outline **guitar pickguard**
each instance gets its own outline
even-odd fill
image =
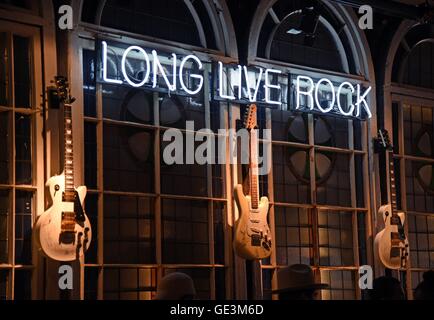
[[[85,212],[82,205],[77,191],[75,190],[72,195],[72,199],[71,200],[71,196],[66,195],[63,191],[62,200],[64,202],[73,202],[73,206],[74,210],[73,211],[75,214],[75,219],[77,223],[86,221],[85,220]]]

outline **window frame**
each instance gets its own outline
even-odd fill
[[[29,270],[31,273],[31,296],[36,297],[37,287],[36,289],[37,274],[33,271],[37,268],[38,260],[36,256],[33,240],[31,238],[31,264],[28,265],[16,264],[15,253],[15,223],[16,191],[33,192],[32,203],[31,223],[32,231],[36,217],[44,211],[44,184],[45,170],[44,149],[45,145],[42,132],[43,125],[42,108],[42,99],[39,93],[43,92],[42,85],[42,56],[40,32],[40,28],[3,20],[0,19],[0,31],[4,31],[7,35],[9,47],[8,53],[12,62],[7,67],[8,73],[10,77],[8,92],[10,99],[7,106],[0,106],[1,111],[10,112],[9,121],[11,123],[10,134],[10,144],[11,148],[10,161],[10,178],[9,183],[0,185],[1,190],[9,190],[10,194],[10,208],[8,226],[8,264],[0,264],[0,269],[9,271],[7,299],[15,299],[15,276],[16,270]],[[32,65],[29,70],[30,74],[30,101],[31,105],[27,108],[18,108],[14,107],[13,70],[13,35],[29,38],[29,53]],[[31,131],[30,135],[31,141],[32,184],[16,184],[15,179],[15,114],[21,114],[30,117]],[[35,75],[41,75],[40,79]]]
[[[391,135],[391,141],[393,145],[399,144],[399,153],[393,152],[393,158],[400,161],[400,168],[399,166],[401,180],[400,185],[401,210],[407,214],[406,221],[404,225],[406,233],[409,237],[408,215],[415,216],[434,217],[434,213],[413,211],[408,211],[407,200],[406,171],[406,161],[412,161],[417,160],[434,163],[434,159],[406,154],[405,147],[404,123],[403,108],[405,104],[409,107],[416,106],[431,108],[434,113],[434,90],[393,83],[390,89],[390,101],[397,104],[398,118],[398,124],[393,123],[392,111],[390,111],[385,121],[387,126],[390,131],[396,125],[398,125],[398,133],[399,131],[398,141],[394,141]],[[413,299],[413,273],[417,272],[421,273],[430,270],[430,268],[421,268],[413,267],[411,263],[411,257],[412,253],[410,248],[410,257],[408,261],[406,269],[401,273],[395,272],[395,276],[400,279],[405,273],[406,294],[409,299]],[[417,231],[413,233],[418,234]]]
[[[128,268],[151,269],[156,271],[156,284],[162,278],[166,270],[175,269],[195,269],[210,270],[210,299],[216,299],[216,269],[225,271],[225,284],[226,298],[230,298],[230,290],[231,282],[228,270],[230,266],[228,253],[232,246],[231,242],[227,241],[229,231],[225,223],[230,208],[228,199],[225,195],[227,182],[227,166],[222,165],[222,186],[223,194],[221,198],[213,196],[212,191],[213,178],[211,165],[207,165],[207,196],[200,196],[165,194],[161,193],[160,152],[160,142],[161,133],[170,128],[159,125],[159,92],[151,92],[153,99],[154,124],[133,124],[133,126],[154,131],[154,192],[150,193],[114,191],[104,190],[103,179],[103,124],[122,124],[122,121],[109,119],[103,116],[102,107],[102,84],[97,82],[96,87],[96,117],[90,117],[84,116],[83,93],[83,71],[82,50],[95,50],[96,41],[100,40],[96,33],[90,32],[84,24],[78,28],[74,34],[72,40],[76,49],[71,58],[72,70],[80,70],[71,74],[71,82],[75,87],[76,105],[81,106],[73,115],[75,123],[80,123],[79,130],[73,131],[75,141],[84,141],[83,124],[87,122],[96,124],[97,138],[97,189],[89,189],[88,194],[98,195],[98,228],[93,232],[98,232],[97,263],[84,263],[84,268],[96,268],[98,272],[97,299],[104,299],[104,269],[113,268]],[[131,196],[138,196],[153,199],[155,212],[154,221],[156,262],[151,264],[112,264],[104,263],[104,194],[108,195]],[[199,264],[164,263],[162,257],[162,219],[162,200],[177,200],[208,201],[208,227],[209,263]],[[225,264],[215,263],[214,246],[214,203],[220,203],[226,207],[223,211]],[[188,49],[166,45],[166,41],[159,42],[142,40],[140,36],[134,35],[134,37],[123,37],[114,41],[141,46],[178,54],[192,54]],[[80,180],[84,185],[84,143],[77,150],[77,158],[81,161],[80,173]],[[211,130],[210,107],[209,100],[205,98],[204,105],[205,127]],[[224,118],[227,113],[227,107],[224,103],[220,103],[220,126],[225,126]],[[213,56],[208,53],[197,52],[193,51],[201,61],[211,61]],[[205,97],[210,96],[210,89],[207,81],[204,81],[203,93]],[[204,63],[204,77],[206,80],[212,66]],[[81,275],[82,291],[84,290],[84,271]],[[107,33],[101,33],[102,36],[107,37]],[[185,128],[180,130],[185,133]]]

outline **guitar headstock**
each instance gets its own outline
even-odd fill
[[[248,108],[245,115],[244,120],[244,127],[247,129],[255,129],[257,126],[257,108],[256,104],[251,104]]]
[[[67,78],[62,76],[56,76],[54,81],[56,88],[56,93],[55,93],[60,101],[66,104],[72,104],[75,100],[75,98],[71,96],[70,91],[69,84]]]
[[[392,150],[393,148],[392,144],[391,143],[389,135],[387,130],[383,129],[379,129],[378,134],[376,140],[376,144],[377,150]]]

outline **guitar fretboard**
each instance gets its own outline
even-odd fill
[[[389,151],[387,152],[388,156],[389,168],[390,188],[391,201],[392,209],[392,215],[396,213],[398,208],[397,207],[397,199],[396,186],[396,182],[394,164],[393,155],[393,151]]]
[[[254,129],[250,131],[250,171],[249,169],[250,175],[250,192],[252,209],[257,209],[259,206],[259,194],[258,171],[258,145],[257,130]]]
[[[65,185],[65,193],[74,192],[74,177],[73,156],[73,145],[72,122],[72,109],[70,104],[64,104],[64,163]]]

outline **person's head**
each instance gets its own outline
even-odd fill
[[[279,294],[279,300],[314,300],[318,298],[319,290],[329,287],[328,284],[316,283],[314,273],[310,266],[302,264],[296,264],[279,270],[277,274],[278,289],[272,292]]]
[[[369,290],[369,296],[371,300],[404,300],[405,298],[400,282],[395,278],[387,276],[384,276],[374,279],[373,284],[373,289]]]
[[[416,288],[414,292],[414,299],[417,300],[434,300],[434,270],[426,271],[423,275],[423,280]]]
[[[157,291],[156,295],[155,300],[192,300],[196,297],[196,292],[192,278],[186,274],[179,272],[173,272],[163,277],[157,287]]]

